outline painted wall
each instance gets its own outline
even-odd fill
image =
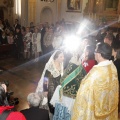
[[[54,0],[54,2],[50,3],[44,2],[40,0],[21,0],[22,7],[21,12],[22,13],[21,16],[21,24],[25,26],[29,26],[30,21],[31,22],[34,22],[35,25],[39,24],[41,22],[42,18],[41,19],[41,14],[44,8],[46,8],[50,9],[52,14],[53,22],[54,24],[59,18],[59,20],[63,18],[67,21],[78,22],[82,19],[84,8],[85,10],[86,2],[87,4],[88,0],[81,0],[81,4],[82,8],[81,7],[81,12],[77,13],[79,12],[66,12],[67,8],[67,0],[62,0],[60,1],[61,5],[59,6],[58,5],[58,1],[60,0]],[[34,8],[30,8],[29,10],[29,3],[30,1],[33,2],[31,1],[35,2],[35,7],[34,13],[33,11],[31,14],[30,9],[34,9]],[[46,16],[42,19],[46,19],[45,22],[49,22],[48,16],[47,18]],[[14,12],[14,16],[13,20],[17,17]],[[15,12],[15,7],[14,10]],[[59,12],[59,16],[58,14]],[[61,6],[61,9],[60,7]]]

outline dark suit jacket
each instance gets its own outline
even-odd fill
[[[41,41],[40,39],[42,50],[44,53],[43,41],[43,40],[45,33],[45,28],[44,26],[40,32],[41,34]]]
[[[8,44],[7,38],[6,35],[4,39],[1,35],[0,37],[0,44]]]
[[[22,112],[23,114],[26,118],[26,120],[49,120],[49,115],[48,110],[43,109],[36,107],[31,107],[31,108],[23,110],[21,110],[21,114]]]
[[[120,83],[120,59],[118,59],[114,61],[114,65],[115,65],[117,69],[118,75],[119,85]]]
[[[14,24],[14,31],[16,34],[16,29],[19,28],[21,28],[21,25],[19,24]]]

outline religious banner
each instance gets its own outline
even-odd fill
[[[81,12],[81,3],[82,5],[81,0],[67,0],[67,11],[65,12]]]

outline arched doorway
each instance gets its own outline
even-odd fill
[[[46,7],[42,9],[40,16],[40,21],[41,23],[48,22],[50,24],[54,22],[53,19],[54,21],[53,14],[53,13],[51,9],[52,8]]]

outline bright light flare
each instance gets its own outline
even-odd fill
[[[77,34],[81,34],[86,27],[87,23],[83,22],[85,23],[81,23],[79,28],[77,32]]]
[[[67,36],[64,41],[64,43],[63,43],[66,50],[67,51],[71,51],[69,52],[76,51],[80,45],[80,39],[76,36]]]
[[[83,38],[90,34],[91,29],[94,29],[92,27],[92,23],[88,20],[84,19],[86,20],[83,20],[80,24],[78,31],[76,33],[77,35],[81,35]]]

